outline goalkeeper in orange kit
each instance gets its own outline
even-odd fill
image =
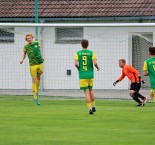
[[[141,77],[139,73],[136,69],[131,66],[127,64],[126,65],[126,60],[124,59],[120,59],[119,61],[119,65],[121,69],[122,67],[122,74],[119,79],[114,82],[113,84],[114,86],[119,82],[124,79],[125,75],[126,76],[130,79],[131,83],[130,87],[129,94],[137,103],[138,101],[138,105],[136,106],[144,106],[145,102],[146,104],[147,98],[148,97],[145,97],[139,93],[139,91],[141,87]]]

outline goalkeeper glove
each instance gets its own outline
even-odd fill
[[[114,87],[119,81],[120,80],[116,80],[113,84]]]
[[[143,80],[140,82],[144,84],[146,82]]]
[[[145,82],[146,81],[142,80],[141,76],[138,76],[139,80],[139,82],[144,84]]]

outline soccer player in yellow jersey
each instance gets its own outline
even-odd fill
[[[82,41],[81,39],[82,50],[80,50],[75,54],[74,61],[75,67],[78,69],[80,82],[80,89],[84,91],[86,102],[89,109],[89,114],[93,114],[96,110],[95,105],[95,99],[94,94],[92,89],[94,80],[94,65],[99,71],[99,67],[97,63],[96,54],[92,51],[87,49],[88,45],[88,40],[84,39]]]
[[[149,76],[151,89],[150,94],[150,96],[155,103],[155,47],[149,47],[149,57],[148,59],[144,61],[143,72],[144,76]]]
[[[26,56],[26,54],[28,55],[30,67],[30,72],[32,79],[32,86],[33,96],[35,100],[37,105],[41,105],[40,104],[38,97],[38,93],[40,84],[40,77],[43,72],[43,68],[42,64],[44,59],[42,58],[40,50],[40,45],[38,41],[33,41],[34,36],[32,35],[34,34],[28,34],[25,36],[25,40],[29,43],[25,45],[23,51],[22,60],[21,58],[20,64],[22,64]]]

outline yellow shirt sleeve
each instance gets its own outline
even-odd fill
[[[144,63],[143,70],[146,71],[148,70],[147,64],[145,60]]]
[[[38,48],[40,48],[40,43],[38,41]]]
[[[23,51],[26,52],[27,52],[26,48],[24,46]]]
[[[75,58],[73,59],[78,61],[78,54],[76,53],[74,57]]]
[[[92,58],[92,60],[96,60],[96,55],[93,51]]]

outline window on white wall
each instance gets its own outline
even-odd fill
[[[62,27],[64,28],[60,27],[62,28],[56,28],[55,31],[55,43],[67,44],[70,43],[80,43],[80,41],[83,37],[83,29],[82,27],[78,28],[80,27],[72,27],[70,28],[66,27],[68,28]]]
[[[0,28],[0,42],[4,42],[5,43],[10,42],[14,42],[14,28]]]

